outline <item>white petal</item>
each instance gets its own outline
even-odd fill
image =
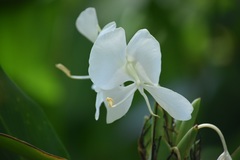
[[[168,112],[171,116],[177,120],[188,120],[191,118],[191,114],[193,110],[193,108],[191,104],[186,98],[179,94],[169,89],[162,87],[158,86],[154,86],[144,85],[144,87],[154,98],[161,107]]]
[[[99,112],[101,104],[103,103],[101,102],[104,102],[103,96],[101,91],[97,92],[97,93],[95,105],[96,109],[95,115],[95,119],[98,120],[99,118],[99,116],[100,112]]]
[[[98,33],[100,29],[98,23],[98,21],[95,8],[88,8],[81,12],[80,14],[76,21],[76,26],[79,32],[82,34],[91,41],[94,43],[98,35]]]
[[[121,86],[111,90],[105,91],[103,92],[105,99],[105,103],[107,110],[107,123],[111,123],[118,119],[119,119],[126,114],[130,107],[133,99],[134,93],[136,90],[137,89],[135,84],[132,84],[125,87]],[[109,104],[106,100],[106,98],[111,98],[113,106],[109,106]]]
[[[150,82],[158,85],[161,68],[161,57],[160,46],[158,42],[146,29],[142,29],[137,32],[130,41],[127,48],[127,54],[128,60],[133,61],[136,66],[135,67],[137,71],[140,76],[142,81],[149,82],[150,80]]]
[[[92,87],[93,90],[95,90],[96,94],[97,92],[95,106],[96,110],[95,115],[95,119],[98,120],[99,118],[100,110],[99,112],[102,103],[104,102],[104,99],[102,91],[99,87],[93,84]]]
[[[126,64],[125,53],[126,45],[125,34],[124,30],[122,28],[118,28],[113,31],[105,34],[99,37],[98,37],[93,46],[90,54],[89,65],[89,73],[90,77],[94,84],[101,88],[106,90],[114,88],[122,84],[126,81],[130,79],[125,70],[125,62]]]
[[[116,28],[116,23],[115,22],[111,22],[106,25],[104,27],[101,32],[100,32],[98,36],[101,36],[107,33],[115,30]]]

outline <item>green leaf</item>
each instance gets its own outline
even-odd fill
[[[164,133],[168,133],[168,131],[167,132],[164,132],[166,128],[168,130],[168,126],[169,118],[170,117],[170,122],[172,119],[168,114],[163,114],[165,113],[159,104],[156,103],[155,108],[155,114],[159,116],[160,117],[153,117],[153,127],[152,125],[153,132],[152,130],[153,134],[152,153],[152,157],[151,155],[152,160],[157,160],[161,158],[162,159],[166,159],[168,155],[169,155],[171,151],[168,141],[165,138],[168,136],[164,136]]]
[[[233,160],[239,160],[240,158],[240,145],[233,153],[231,156]]]
[[[69,158],[68,154],[65,149],[48,120],[41,107],[34,102],[27,96],[8,78],[0,66],[0,111],[1,109],[0,116],[0,132],[10,135],[27,142],[49,153],[63,157]],[[6,155],[1,154],[0,159],[7,159]],[[13,159],[21,159],[16,157]]]
[[[4,134],[0,133],[0,147],[7,150],[22,156],[28,159],[37,160],[65,160],[67,159],[63,158],[56,156],[52,155],[37,148],[28,143],[11,136]]]
[[[190,151],[192,147],[195,143],[196,138],[198,131],[198,127],[197,125],[193,127],[184,135],[184,136],[178,144],[177,147],[179,151],[179,153],[181,157],[181,159],[187,159],[189,156]]]
[[[139,141],[138,149],[142,159],[146,160],[149,159],[154,160],[163,159],[167,159],[171,152],[171,150],[170,146],[165,138],[167,136],[164,136],[165,132],[164,133],[166,127],[163,125],[167,125],[165,123],[166,114],[165,116],[162,108],[156,103],[154,113],[160,117],[151,116],[145,118],[145,121]]]
[[[182,138],[188,131],[188,130],[194,126],[199,110],[200,106],[201,99],[199,98],[197,99],[195,99],[192,103],[192,105],[194,109],[192,114],[192,118],[190,120],[181,122],[180,123],[176,123],[176,131],[178,134],[176,136],[176,140],[175,144],[178,144],[179,142]]]
[[[141,157],[141,159],[145,160],[149,159],[149,158],[151,154],[152,140],[151,135],[152,137],[152,130],[150,129],[152,129],[151,125],[152,127],[152,122],[151,120],[152,116],[148,117],[147,115],[144,119],[144,124],[140,137],[138,141],[138,150]]]

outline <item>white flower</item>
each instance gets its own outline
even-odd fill
[[[78,30],[86,37],[94,43],[94,44],[91,50],[89,62],[89,76],[72,76],[68,70],[62,65],[57,66],[70,77],[76,79],[83,79],[90,78],[94,84],[92,88],[97,92],[95,120],[99,119],[99,109],[103,101],[107,109],[107,123],[111,123],[125,115],[129,109],[131,105],[135,91],[138,90],[144,98],[151,114],[154,115],[151,108],[148,98],[144,91],[148,91],[161,106],[174,118],[178,120],[187,120],[191,118],[191,114],[193,110],[192,106],[188,100],[179,94],[169,89],[159,86],[159,80],[161,69],[161,57],[160,46],[156,39],[145,29],[140,30],[135,34],[127,45],[125,35],[124,29],[120,28],[116,28],[115,22],[108,23],[101,31],[99,27],[95,9],[93,8],[88,8],[80,14],[76,23]],[[128,86],[125,82],[130,82]]]
[[[173,91],[158,85],[161,68],[161,55],[159,43],[156,40],[146,29],[139,30],[130,41],[128,45],[126,44],[125,33],[122,28],[118,28],[97,38],[91,50],[89,62],[89,75],[94,84],[101,89],[102,94],[105,105],[110,103],[106,100],[111,100],[111,105],[107,105],[107,122],[110,123],[120,118],[125,115],[131,105],[133,96],[136,90],[139,90],[146,102],[149,110],[151,114],[154,114],[151,109],[147,96],[143,90],[147,90],[162,107],[174,118],[178,120],[187,120],[191,118],[191,114],[193,109],[192,106],[188,100],[179,94]],[[124,87],[124,83],[130,81],[133,83]]]

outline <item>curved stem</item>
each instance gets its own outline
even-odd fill
[[[219,128],[218,128],[214,125],[206,123],[204,124],[202,124],[198,125],[198,127],[199,129],[204,128],[210,128],[216,131],[220,138],[223,146],[224,152],[228,152],[227,147],[224,136],[223,135]]]

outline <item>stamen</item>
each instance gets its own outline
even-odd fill
[[[143,88],[138,88],[139,92],[141,93],[145,100],[150,113],[151,115],[161,118],[159,116],[153,113],[152,109],[147,96],[144,92]]]
[[[56,64],[56,67],[62,71],[69,77],[73,79],[90,79],[90,76],[83,76],[71,75],[70,70],[63,65],[61,64]]]
[[[112,108],[114,103],[113,99],[109,97],[107,97],[106,100],[108,104],[108,106]]]
[[[128,94],[120,101],[116,104],[115,104],[112,106],[113,108],[124,102],[132,95],[133,95],[133,94],[136,90],[138,88],[134,87],[131,91],[130,89],[130,93],[129,91]],[[130,84],[133,85],[135,86],[135,84]],[[128,85],[128,87],[129,87],[129,86]]]
[[[64,65],[60,64],[56,64],[56,67],[62,71],[69,77],[71,77],[71,75],[70,70],[65,67]]]

